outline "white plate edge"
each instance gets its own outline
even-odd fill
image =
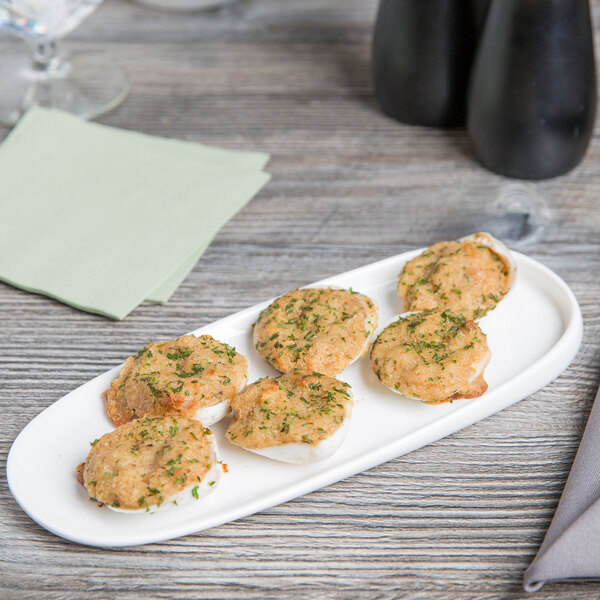
[[[6,461],[6,470],[9,489],[22,510],[31,518],[47,530],[61,537],[84,545],[105,548],[117,548],[164,541],[199,532],[258,512],[306,494],[393,459],[443,438],[518,402],[553,381],[571,363],[580,346],[583,330],[581,311],[573,292],[559,276],[540,262],[518,252],[513,252],[518,262],[523,261],[535,270],[539,270],[556,284],[568,302],[569,310],[563,333],[548,353],[515,377],[494,389],[491,402],[472,402],[406,435],[402,438],[328,471],[316,474],[300,483],[219,515],[200,528],[193,528],[193,520],[169,528],[169,533],[163,536],[154,534],[130,536],[116,544],[92,543],[87,539],[79,538],[48,525],[44,518],[31,513],[22,506],[12,489],[11,480],[13,450],[19,446],[19,439],[40,415],[52,409],[57,403],[75,393],[81,388],[110,373],[118,373],[123,364],[114,367],[72,390],[42,411],[23,428],[12,444]],[[355,275],[374,267],[381,267],[401,259],[408,260],[424,250],[421,248],[396,255],[314,282],[311,286],[325,285],[335,279]],[[197,334],[209,327],[217,327],[233,317],[242,318],[270,304],[276,297],[247,308],[205,325],[191,333]],[[519,393],[504,403],[499,398],[512,388],[520,388]],[[549,366],[553,366],[551,378],[544,375]]]

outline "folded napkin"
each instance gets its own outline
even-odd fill
[[[87,122],[60,111],[34,107],[26,114],[0,147],[0,180],[2,184],[2,201],[0,205],[0,279],[17,287],[47,295],[84,310],[121,319],[145,299],[157,302],[166,301],[190,270],[222,226],[252,198],[269,181],[269,174],[260,171],[269,159],[268,154],[225,150],[183,141],[164,139]]]
[[[548,581],[582,577],[600,578],[600,408],[600,390],[593,407],[580,445],[555,514],[542,545],[537,555],[527,570],[524,577],[524,587],[526,591],[537,591]]]

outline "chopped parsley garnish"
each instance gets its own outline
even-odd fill
[[[175,351],[170,353],[167,353],[167,358],[171,360],[180,360],[189,357],[194,351],[190,349],[182,350],[184,349],[179,349]]]

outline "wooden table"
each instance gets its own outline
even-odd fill
[[[600,184],[600,146],[597,135],[583,163],[572,174],[531,187],[551,206],[552,219],[541,238],[521,248],[554,270],[569,283],[581,304],[585,322],[584,342],[574,363],[551,385],[501,413],[423,449],[286,504],[212,530],[168,542],[117,551],[98,550],[69,543],[50,534],[29,519],[15,503],[6,485],[5,462],[11,442],[33,417],[75,387],[115,365],[151,339],[174,337],[291,288],[447,237],[467,233],[481,222],[481,214],[510,183],[485,171],[474,162],[463,130],[441,131],[403,126],[382,116],[372,98],[369,71],[370,33],[376,6],[374,0],[242,0],[231,8],[205,14],[181,15],[160,13],[119,0],[109,0],[69,38],[68,47],[110,53],[113,62],[129,71],[133,90],[123,105],[100,120],[104,123],[154,134],[272,153],[272,183],[225,227],[168,305],[143,305],[121,323],[85,313],[0,283],[0,404],[0,595],[1,599],[276,598],[396,598],[425,599],[522,597],[521,576],[538,548],[555,509],[599,383],[600,361]],[[547,585],[535,598],[560,599],[598,599],[600,580]],[[22,43],[3,37],[2,49]]]

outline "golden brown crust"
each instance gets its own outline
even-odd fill
[[[398,284],[398,293],[405,303],[405,310],[450,310],[455,313],[463,314],[467,319],[478,319],[495,307],[509,290],[509,266],[504,258],[495,253],[488,246],[469,240],[440,242],[431,246],[424,252],[407,263],[400,276]]]
[[[212,466],[209,432],[196,420],[168,416],[135,420],[122,426],[94,441],[86,461],[77,468],[78,477],[92,498],[115,508],[126,510],[139,510],[162,504],[186,488],[199,483]]]
[[[226,436],[232,443],[248,449],[257,449],[299,443],[315,445],[329,437],[338,430],[351,410],[352,400],[349,391],[349,385],[329,376],[301,371],[297,371],[275,378],[263,378],[250,385],[231,402],[234,415]]]
[[[409,315],[394,322],[383,330],[373,345],[371,352],[371,366],[380,381],[392,389],[409,397],[421,399],[425,403],[437,404],[460,398],[474,398],[484,393],[488,387],[482,374],[491,357],[485,336],[475,322],[466,320],[462,315],[454,315],[448,311],[427,311]]]
[[[278,299],[261,312],[254,328],[254,341],[257,352],[274,367],[283,373],[298,369],[322,373],[333,377],[366,352],[369,338],[377,325],[377,307],[368,297],[351,291],[335,289],[310,288],[292,291]]]
[[[440,401],[435,401],[423,400],[424,403],[429,404],[439,404],[460,399],[472,399],[482,395],[488,390],[488,385],[483,376],[481,375],[471,382],[468,391],[464,392],[457,392],[448,398]]]
[[[76,477],[78,481],[82,486],[84,485],[83,472],[85,466],[85,462],[79,464],[76,468]]]
[[[247,360],[233,348],[207,335],[200,336],[186,335],[174,340],[148,344],[135,356],[127,359],[120,373],[103,395],[108,417],[117,426],[125,423],[134,417],[155,416],[170,414],[193,417],[199,409],[215,405],[224,400],[230,400],[245,383],[247,376]]]

